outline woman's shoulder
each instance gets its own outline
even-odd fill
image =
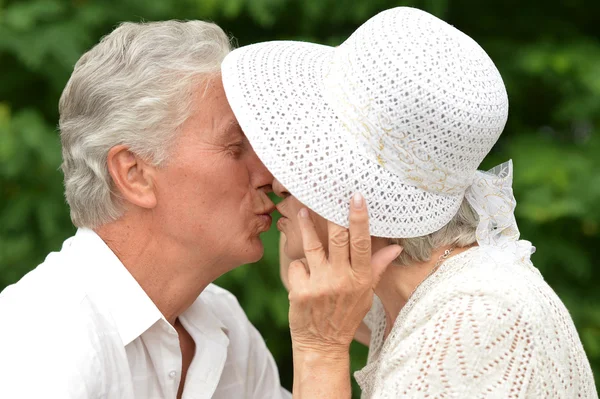
[[[439,294],[444,291],[458,295],[473,295],[498,296],[503,299],[521,302],[524,295],[541,285],[547,285],[544,281],[542,276],[527,257],[517,256],[513,252],[489,246],[481,246],[469,250],[467,254],[449,266],[439,280],[438,286],[435,291]]]
[[[464,308],[471,309],[481,309],[485,308],[494,309],[499,312],[511,311],[516,313],[543,311],[544,304],[541,298],[555,295],[551,288],[545,283],[541,275],[528,259],[520,259],[512,254],[504,252],[500,249],[482,246],[473,248],[448,260],[446,265],[431,277],[427,287],[423,291],[417,293],[414,303],[406,316],[414,322],[418,319],[428,320],[432,314],[440,312],[449,307],[456,309]],[[533,305],[539,303],[537,307]]]
[[[544,331],[559,331],[562,339],[576,333],[572,320],[567,309],[553,290],[544,280],[539,272],[528,259],[523,260],[494,248],[479,247],[472,249],[469,253],[448,266],[427,291],[421,295],[404,315],[401,329],[413,331],[419,328],[426,330],[434,328],[437,322],[446,324],[450,320],[457,321],[466,320],[491,336],[497,332],[502,333],[508,329],[512,330],[519,329],[523,335],[532,334],[536,337],[540,337]]]
[[[422,381],[431,385],[451,381],[459,390],[463,388],[473,393],[472,389],[494,385],[499,375],[509,375],[518,363],[522,372],[511,377],[508,388],[524,388],[527,383],[533,384],[527,391],[532,392],[559,376],[579,382],[566,392],[559,385],[556,397],[575,397],[571,391],[585,389],[593,379],[580,341],[568,312],[556,294],[544,281],[530,262],[508,255],[497,249],[480,247],[459,255],[442,270],[437,279],[414,303],[410,310],[404,313],[389,336],[383,364],[378,376],[382,386],[394,386],[406,380],[407,375],[420,376],[424,363],[427,370],[427,378],[421,377]],[[480,385],[472,386],[473,376],[477,376]],[[505,398],[509,391],[496,394]],[[548,342],[554,343],[550,348]],[[437,365],[430,368],[426,365]],[[481,393],[490,396],[489,392]]]

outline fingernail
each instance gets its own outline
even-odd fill
[[[355,208],[358,209],[362,208],[364,201],[363,196],[359,193],[355,193],[353,199]]]
[[[300,218],[308,218],[309,214],[308,215],[308,210],[306,208],[302,208],[299,212],[298,214]]]

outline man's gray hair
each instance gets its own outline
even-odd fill
[[[180,125],[190,116],[194,90],[200,90],[199,84],[220,71],[220,64],[231,49],[230,39],[216,24],[199,21],[167,21],[146,23],[123,23],[79,59],[61,97],[59,104],[65,195],[71,211],[71,218],[75,226],[94,228],[119,218],[123,212],[123,205],[114,190],[114,186],[107,168],[107,153],[115,145],[125,145],[134,153],[159,167],[166,161],[171,143]]]
[[[404,248],[401,254],[393,263],[400,265],[407,265],[414,262],[424,262],[430,260],[433,250],[442,247],[450,245],[460,247],[465,247],[476,242],[476,230],[479,221],[479,217],[469,204],[466,199],[464,199],[457,213],[450,222],[439,230],[426,236],[411,238],[393,238],[389,239],[391,244],[398,244]]]

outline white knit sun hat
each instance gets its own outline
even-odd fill
[[[429,234],[446,225],[457,212],[467,190],[473,182],[477,168],[499,137],[507,120],[508,100],[502,78],[490,58],[476,42],[449,24],[421,10],[402,7],[383,11],[365,23],[341,45],[337,48],[302,42],[267,42],[239,48],[228,55],[222,65],[222,75],[227,98],[242,128],[260,159],[278,180],[304,204],[328,220],[347,227],[350,197],[357,191],[368,200],[371,234],[375,236],[408,238]]]

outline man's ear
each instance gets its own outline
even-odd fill
[[[130,203],[143,208],[150,209],[155,207],[157,202],[154,184],[154,178],[155,167],[142,159],[130,151],[129,148],[123,145],[117,145],[110,149],[107,156],[107,167],[119,195],[125,202]]]

